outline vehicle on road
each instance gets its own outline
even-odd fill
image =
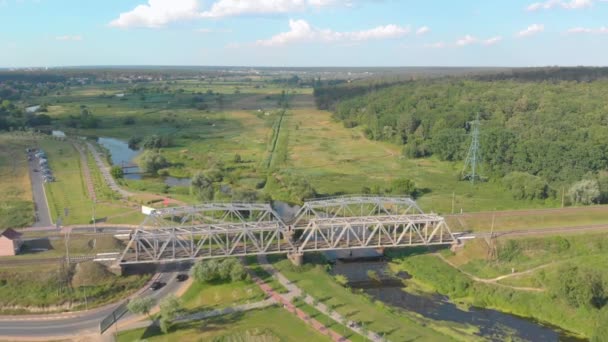
[[[176,277],[177,281],[182,282],[188,279],[190,277],[186,274],[178,274]]]
[[[150,287],[150,289],[154,291],[158,290],[166,285],[166,283],[158,281],[154,281]]]

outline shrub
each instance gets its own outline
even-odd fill
[[[77,264],[76,267],[75,272],[71,282],[73,287],[90,286],[95,285],[99,285],[115,278],[116,276],[107,270],[105,266],[99,263],[91,261],[88,261]]]

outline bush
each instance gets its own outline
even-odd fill
[[[215,259],[204,261],[202,260],[197,262],[192,269],[192,274],[195,279],[200,282],[228,281],[236,281],[243,280],[246,275],[245,267],[236,259],[232,258],[228,258],[221,261],[213,260]]]
[[[417,192],[416,186],[414,182],[409,179],[405,178],[398,178],[392,182],[391,188],[391,192],[395,194],[402,194],[409,195],[415,197]]]
[[[152,151],[146,151],[141,157],[139,163],[140,168],[145,172],[153,175],[157,175],[157,171],[170,165],[165,158],[165,157],[158,153],[150,152]]]
[[[105,266],[99,263],[91,261],[86,261],[76,265],[75,272],[71,282],[73,287],[90,286],[95,285],[99,285],[106,282],[113,280],[117,277],[107,270]]]
[[[503,177],[503,184],[511,193],[514,199],[527,199],[531,200],[536,199],[544,199],[549,197],[550,189],[546,181],[540,177],[523,172],[512,172]]]
[[[583,180],[573,184],[569,190],[568,195],[572,203],[576,203],[586,205],[592,204],[599,201],[601,195],[599,185],[597,180],[593,179]]]
[[[121,179],[124,177],[124,173],[123,169],[119,166],[112,166],[111,170],[111,174],[114,179]]]
[[[202,201],[208,201],[214,198],[215,189],[214,191],[213,181],[201,172],[197,172],[192,178],[191,183],[190,190],[193,195],[196,195],[197,198]]]

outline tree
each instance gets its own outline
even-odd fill
[[[233,160],[234,163],[241,163],[242,161],[241,155],[239,154],[235,154]]]
[[[158,171],[159,170],[169,165],[165,157],[158,153],[150,151],[146,151],[141,157],[139,161],[139,165],[141,169],[145,172],[153,175],[157,175]]]
[[[573,184],[568,191],[568,195],[572,202],[580,204],[587,205],[594,203],[598,201],[600,197],[600,191],[598,181],[594,179],[585,179],[587,180],[582,180]]]
[[[191,272],[195,279],[201,282],[210,282],[218,278],[218,262],[214,259],[210,259],[212,260],[199,261],[194,265]]]
[[[550,193],[550,189],[546,181],[540,177],[523,172],[512,172],[503,177],[503,184],[511,193],[514,199],[544,199],[548,197]]]
[[[173,295],[170,295],[161,301],[160,306],[160,327],[162,332],[166,334],[170,330],[172,325],[171,323],[177,316],[182,310],[181,304],[178,298]]]
[[[208,201],[213,199],[215,191],[212,180],[210,179],[201,172],[197,172],[192,178],[191,183],[190,190],[192,194],[196,195],[199,200],[204,201]]]
[[[392,193],[397,194],[404,194],[408,195],[416,197],[415,196],[417,191],[415,183],[409,179],[405,178],[398,178],[392,182],[391,191]]]
[[[124,173],[123,169],[119,166],[115,165],[116,166],[112,166],[111,170],[111,174],[114,179],[121,179],[124,177]]]
[[[244,266],[239,262],[237,260],[237,262],[233,264],[231,269],[230,272],[230,277],[231,281],[235,282],[238,281],[245,279],[246,273]]]
[[[139,297],[130,301],[127,306],[128,310],[132,313],[137,314],[145,314],[150,318],[149,313],[152,308],[154,304],[154,299],[150,297]]]

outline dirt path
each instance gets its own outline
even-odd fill
[[[127,198],[133,196],[133,193],[125,190],[118,186],[113,177],[111,176],[110,171],[111,168],[105,164],[99,152],[92,144],[87,142],[87,145],[92,154],[101,173],[103,178],[109,187],[114,191],[120,194],[123,198]]]
[[[435,257],[436,256],[447,264],[464,274],[473,280],[477,282],[485,283],[520,291],[539,292],[543,292],[546,290],[544,288],[524,287],[520,287],[507,285],[498,283],[498,281],[509,278],[532,273],[535,271],[555,264],[554,262],[547,264],[541,265],[531,269],[524,271],[520,272],[512,273],[494,278],[480,278],[472,274],[461,269],[452,263],[440,254],[438,253],[434,253]]]

